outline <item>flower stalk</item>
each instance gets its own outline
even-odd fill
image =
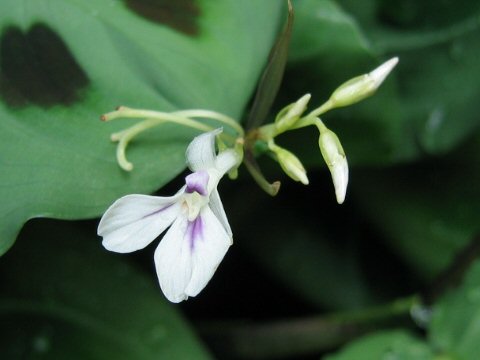
[[[120,106],[114,111],[105,114],[101,116],[101,120],[107,122],[121,118],[143,118],[144,120],[126,129],[111,135],[111,141],[118,142],[116,154],[119,166],[126,171],[133,171],[133,165],[126,157],[126,150],[131,140],[140,134],[154,127],[167,123],[172,123],[204,132],[214,131],[213,127],[196,120],[196,118],[206,118],[214,120],[228,126],[236,132],[239,138],[243,138],[244,134],[243,128],[231,118],[223,114],[208,110],[197,109],[171,112],[169,113],[165,112],[128,108],[130,107]],[[226,141],[232,144],[237,143],[237,138],[228,134],[222,133],[218,139],[219,142]]]

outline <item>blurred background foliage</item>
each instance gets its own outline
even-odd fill
[[[306,164],[310,180],[308,188],[288,180],[269,159],[259,159],[269,179],[281,179],[281,193],[273,199],[261,192],[243,170],[237,182],[223,181],[219,189],[234,232],[235,243],[207,288],[196,298],[179,305],[167,304],[157,285],[152,263],[153,247],[131,256],[106,253],[95,235],[97,220],[79,221],[99,217],[112,201],[126,193],[174,193],[183,181],[184,151],[194,132],[166,126],[139,137],[128,153],[136,168],[128,174],[118,168],[109,134],[130,125],[128,120],[104,125],[97,117],[119,105],[160,110],[207,108],[243,119],[275,38],[287,14],[284,0],[180,0],[23,1],[3,0],[0,6],[0,252],[5,254],[0,259],[0,359],[142,359],[267,358],[388,359],[476,359],[476,345],[480,340],[480,269],[474,246],[469,260],[454,261],[479,235],[480,191],[480,118],[476,107],[480,94],[480,3],[472,1],[294,0],[295,18],[287,69],[271,114],[308,92],[312,94],[311,106],[320,105],[341,82],[370,70],[389,57],[398,56],[401,63],[373,97],[353,106],[327,113],[322,120],[339,135],[350,163],[350,184],[345,205],[337,206],[328,171],[320,157],[317,134],[307,128],[285,135],[279,140]],[[411,294],[426,294],[442,281],[452,285],[418,310],[427,316],[409,316]],[[462,276],[449,282],[449,274],[460,267]]]

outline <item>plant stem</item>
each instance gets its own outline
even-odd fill
[[[166,122],[174,123],[179,125],[196,129],[205,132],[213,130],[214,128],[198,121],[189,118],[183,115],[186,114],[191,113],[196,117],[206,117],[207,114],[216,116],[212,118],[232,126],[231,122],[235,123],[233,120],[224,115],[206,110],[188,110],[169,113],[149,110],[135,109],[122,106],[115,111],[102,115],[102,121],[111,121],[120,118],[142,118],[146,119],[139,123],[135,128],[136,133],[139,134],[141,128],[147,129]],[[235,142],[236,138],[228,134],[222,133],[220,136],[233,143]],[[128,129],[121,132],[123,134],[128,131]],[[240,133],[244,133],[242,129]]]
[[[251,156],[249,151],[245,152],[244,162],[243,162],[253,178],[262,189],[268,194],[272,196],[277,195],[281,185],[279,181],[276,181],[272,183],[269,183],[258,168],[256,164]]]
[[[237,132],[240,137],[244,137],[244,131],[241,125],[239,124],[233,119],[223,114],[216,112],[208,110],[198,109],[194,109],[190,110],[178,111],[172,113],[179,116],[190,118],[190,117],[197,118],[195,117],[202,118],[213,119],[217,121],[221,122],[231,127]]]
[[[333,108],[333,104],[331,100],[329,99],[323,104],[319,107],[315,109],[305,116],[307,118],[313,117],[317,117],[322,115]]]
[[[319,117],[313,116],[308,115],[308,116],[302,118],[298,120],[298,122],[291,128],[294,129],[299,129],[308,126],[316,126],[320,133],[324,132],[324,131],[328,130],[324,123],[323,123]]]

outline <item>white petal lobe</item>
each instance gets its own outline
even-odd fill
[[[191,253],[191,265],[192,273],[191,278],[185,290],[186,295],[191,296],[196,296],[209,282],[226,253],[231,244],[231,237],[228,235],[223,226],[207,205],[200,214],[203,222],[203,235],[195,241],[194,247]]]
[[[165,235],[156,250],[154,257],[157,275],[162,291],[169,301],[177,303],[187,299],[188,297],[185,292],[185,290],[191,278],[192,270],[192,264],[190,244],[186,236],[188,220],[185,216],[179,216]]]
[[[155,261],[157,274],[161,288],[168,300],[175,303],[185,300],[190,296],[195,296],[207,285],[226,253],[231,243],[231,239],[220,222],[207,205],[201,212],[197,221],[201,222],[200,229],[192,232],[188,220],[185,216],[179,216],[160,243],[155,253]]]
[[[195,172],[196,171],[203,170],[209,168],[214,167],[216,155],[215,150],[215,138],[222,130],[218,128],[217,130],[205,133],[195,137],[188,147],[186,153],[187,163],[190,169]]]
[[[235,151],[231,149],[228,149],[223,151],[219,153],[215,161],[215,167],[220,174],[220,177],[223,177],[237,162],[237,155]]]
[[[178,197],[182,195],[180,193],[172,197],[158,197],[143,195],[128,195],[119,199],[107,209],[100,222],[98,228],[98,235],[103,237],[103,246],[108,250],[121,253],[126,253],[135,251],[144,248],[165,230],[173,221],[180,211],[180,204],[177,203]]]
[[[222,203],[217,189],[215,188],[212,192],[210,196],[210,200],[209,204],[212,211],[217,218],[220,222],[229,236],[230,238],[230,242],[233,243],[232,238],[233,234],[226,215],[224,208]]]

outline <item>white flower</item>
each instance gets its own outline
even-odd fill
[[[157,274],[162,291],[171,302],[179,302],[197,294],[206,286],[232,243],[232,233],[217,190],[217,186],[222,176],[236,164],[238,155],[232,150],[227,150],[215,155],[215,136],[222,131],[217,130],[197,136],[188,147],[186,154],[188,166],[194,172],[186,177],[186,184],[173,197],[159,197],[143,195],[128,195],[121,198],[109,207],[103,216],[98,227],[98,234],[103,237],[103,246],[108,250],[121,253],[131,252],[144,248],[170,227],[157,247],[154,257]]]

